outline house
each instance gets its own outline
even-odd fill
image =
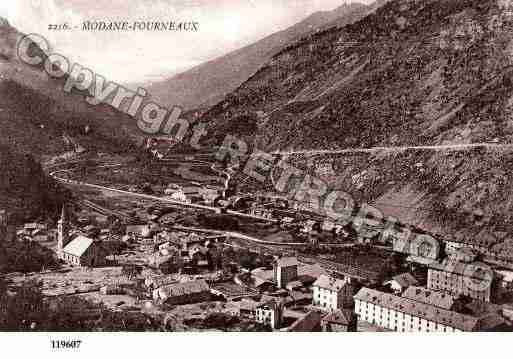
[[[283,305],[278,301],[273,299],[269,301],[261,304],[256,307],[255,320],[256,322],[264,325],[269,326],[273,329],[277,329],[281,326],[283,318]]]
[[[323,332],[355,332],[357,329],[357,318],[355,314],[352,310],[348,309],[341,309],[332,312],[328,314],[321,319],[321,327]]]
[[[100,229],[97,227],[93,225],[88,225],[84,227],[83,230],[88,237],[95,237],[99,235],[100,233]]]
[[[296,290],[304,287],[303,283],[302,282],[298,280],[295,280],[290,282],[286,285],[286,289],[290,291]]]
[[[77,266],[85,266],[92,267],[105,265],[107,252],[106,251],[99,242],[95,242],[93,239],[79,235],[65,246],[62,250],[61,259],[69,264]]]
[[[159,288],[159,287],[172,284],[177,283],[177,280],[175,276],[171,275],[162,275],[158,276],[150,276],[146,277],[144,283],[147,288],[151,290],[153,290]]]
[[[152,232],[150,226],[146,224],[144,225],[130,225],[126,226],[126,235],[132,235],[144,238],[149,238],[152,236]]]
[[[473,262],[477,260],[477,254],[472,249],[467,247],[466,247],[461,248],[461,249],[453,251],[450,255],[451,260],[462,262],[469,263]]]
[[[445,245],[445,251],[447,254],[451,254],[465,247],[465,245],[463,239],[457,238],[447,238],[442,241]]]
[[[313,292],[313,298],[312,302],[314,306],[317,306],[327,310],[335,310],[343,308],[345,306],[350,306],[353,302],[354,288],[349,278],[343,280],[339,279],[335,279],[326,275],[322,275],[312,284]]]
[[[126,290],[122,287],[117,285],[109,284],[111,285],[106,285],[101,287],[99,290],[100,294],[105,295],[118,295],[125,294]]]
[[[169,188],[165,190],[166,198],[175,201],[186,203],[191,203],[191,201],[184,192],[182,188],[176,189],[169,189]]]
[[[193,244],[188,250],[188,255],[190,260],[198,263],[201,261],[206,261],[207,259],[208,249],[205,247],[199,244]]]
[[[166,274],[173,273],[179,271],[183,266],[183,262],[182,258],[174,253],[169,254],[165,255],[161,255],[160,253],[156,253],[151,255],[147,257],[147,263],[149,267],[157,269]]]
[[[180,305],[201,302],[208,301],[210,298],[210,289],[208,284],[203,280],[197,280],[188,282],[171,284],[166,286],[159,287],[153,291],[153,300],[172,305]]]
[[[27,223],[24,225],[24,229],[25,231],[30,233],[35,230],[39,228],[39,227],[38,223]]]
[[[500,290],[501,294],[508,294],[512,292],[513,292],[513,271],[502,269],[504,270],[495,270],[495,274],[498,278],[498,286]]]
[[[15,240],[17,236],[16,227],[15,225],[9,223],[7,210],[0,210],[0,240],[11,241]]]
[[[287,329],[288,332],[313,332],[320,331],[321,327],[321,321],[324,314],[320,311],[316,310],[312,310],[307,313],[299,318],[291,325]]]
[[[513,305],[509,304],[503,304],[502,307],[502,316],[510,321],[513,321]]]
[[[212,205],[217,198],[219,197],[219,193],[217,189],[213,189],[205,188],[205,189],[201,191],[201,196],[203,200],[204,203],[207,204]]]
[[[415,286],[419,284],[415,277],[409,273],[402,273],[404,274],[397,275],[393,277],[392,278],[392,279],[383,283],[386,286],[390,286],[390,288],[395,292],[393,293],[399,294],[406,290],[407,288],[411,286]]]
[[[253,318],[256,314],[256,309],[258,305],[258,303],[251,299],[246,298],[242,298],[240,302],[239,303],[238,311],[239,316],[245,316]]]
[[[191,233],[181,238],[180,239],[180,245],[183,252],[188,251],[190,248],[199,244],[203,245],[205,242],[205,238],[195,233]]]
[[[0,229],[6,229],[6,228],[8,224],[8,216],[7,211],[2,209],[1,211],[0,209]]]
[[[51,237],[52,239],[51,232],[50,233],[45,230],[41,229],[37,229],[33,231],[32,232],[30,235],[32,239],[32,241],[40,242],[44,242],[49,240]]]
[[[288,283],[295,280],[298,275],[298,263],[296,257],[283,257],[276,260],[274,264],[274,280],[278,288],[285,288]]]

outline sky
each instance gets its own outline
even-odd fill
[[[111,80],[121,83],[148,82],[160,80],[191,68],[197,65],[254,42],[268,35],[291,26],[316,11],[331,10],[351,0],[134,0],[6,0],[0,0],[0,16],[7,18],[12,26],[25,33],[37,33],[47,38],[53,46],[53,50],[66,56],[74,61],[91,68]],[[132,32],[89,32],[81,30],[82,24],[86,20],[117,21],[152,21],[199,22],[199,32],[170,32],[166,31]],[[78,25],[79,29],[68,31],[49,31],[48,24],[64,24]],[[358,0],[368,4],[372,0]]]

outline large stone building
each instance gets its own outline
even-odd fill
[[[345,280],[332,278],[326,275],[322,275],[312,284],[313,294],[313,305],[320,307],[326,310],[334,311],[348,306],[352,306],[353,302],[354,288],[349,278]]]
[[[411,261],[419,263],[427,264],[440,258],[441,253],[439,241],[429,235],[413,234],[413,232],[410,236],[393,237],[393,251],[409,255]]]
[[[437,307],[433,305],[394,295],[367,288],[362,288],[355,296],[355,309],[358,319],[379,327],[394,331],[403,332],[441,332],[486,331],[493,330],[504,323],[495,313],[486,315],[482,317],[476,317]]]
[[[296,257],[284,257],[277,260],[274,264],[274,280],[278,288],[286,288],[287,284],[292,281],[296,280],[298,273],[298,263]]]
[[[444,291],[456,295],[463,295],[475,299],[488,302],[492,300],[494,294],[495,280],[495,276],[493,271],[485,266],[477,263],[467,263],[451,260],[447,260],[441,263],[431,263],[428,269],[428,276],[427,285],[428,289]]]

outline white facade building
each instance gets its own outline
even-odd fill
[[[313,293],[313,305],[327,310],[334,311],[342,308],[346,306],[352,305],[353,287],[348,280],[335,279],[325,275],[321,275],[312,285]]]
[[[483,327],[488,323],[498,323],[497,319],[491,322],[490,318],[479,318],[436,307],[436,306],[428,304],[367,288],[363,288],[354,296],[355,304],[355,309],[358,319],[380,327],[394,331],[403,332],[453,332],[489,330],[494,328]]]

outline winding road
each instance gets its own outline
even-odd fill
[[[50,172],[50,176],[58,182],[68,185],[74,185],[121,194],[127,196],[140,198],[184,207],[208,211],[220,214],[224,212],[231,215],[246,218],[273,223],[277,223],[277,220],[248,214],[236,211],[230,210],[223,211],[222,208],[204,205],[189,203],[151,195],[127,191],[99,185],[62,177],[63,173],[71,174],[74,171],[70,169],[61,169]],[[118,167],[124,165],[119,163],[113,164],[100,164],[94,168],[101,168]],[[203,162],[201,163],[208,164],[210,167],[210,163]]]
[[[386,152],[401,152],[409,150],[432,150],[436,151],[457,150],[466,150],[476,148],[503,149],[513,149],[513,144],[504,144],[488,143],[457,144],[446,145],[412,146],[379,147],[363,148],[351,148],[336,150],[304,150],[280,151],[272,152],[273,155],[285,155],[306,154],[310,155],[325,154],[363,153]]]

